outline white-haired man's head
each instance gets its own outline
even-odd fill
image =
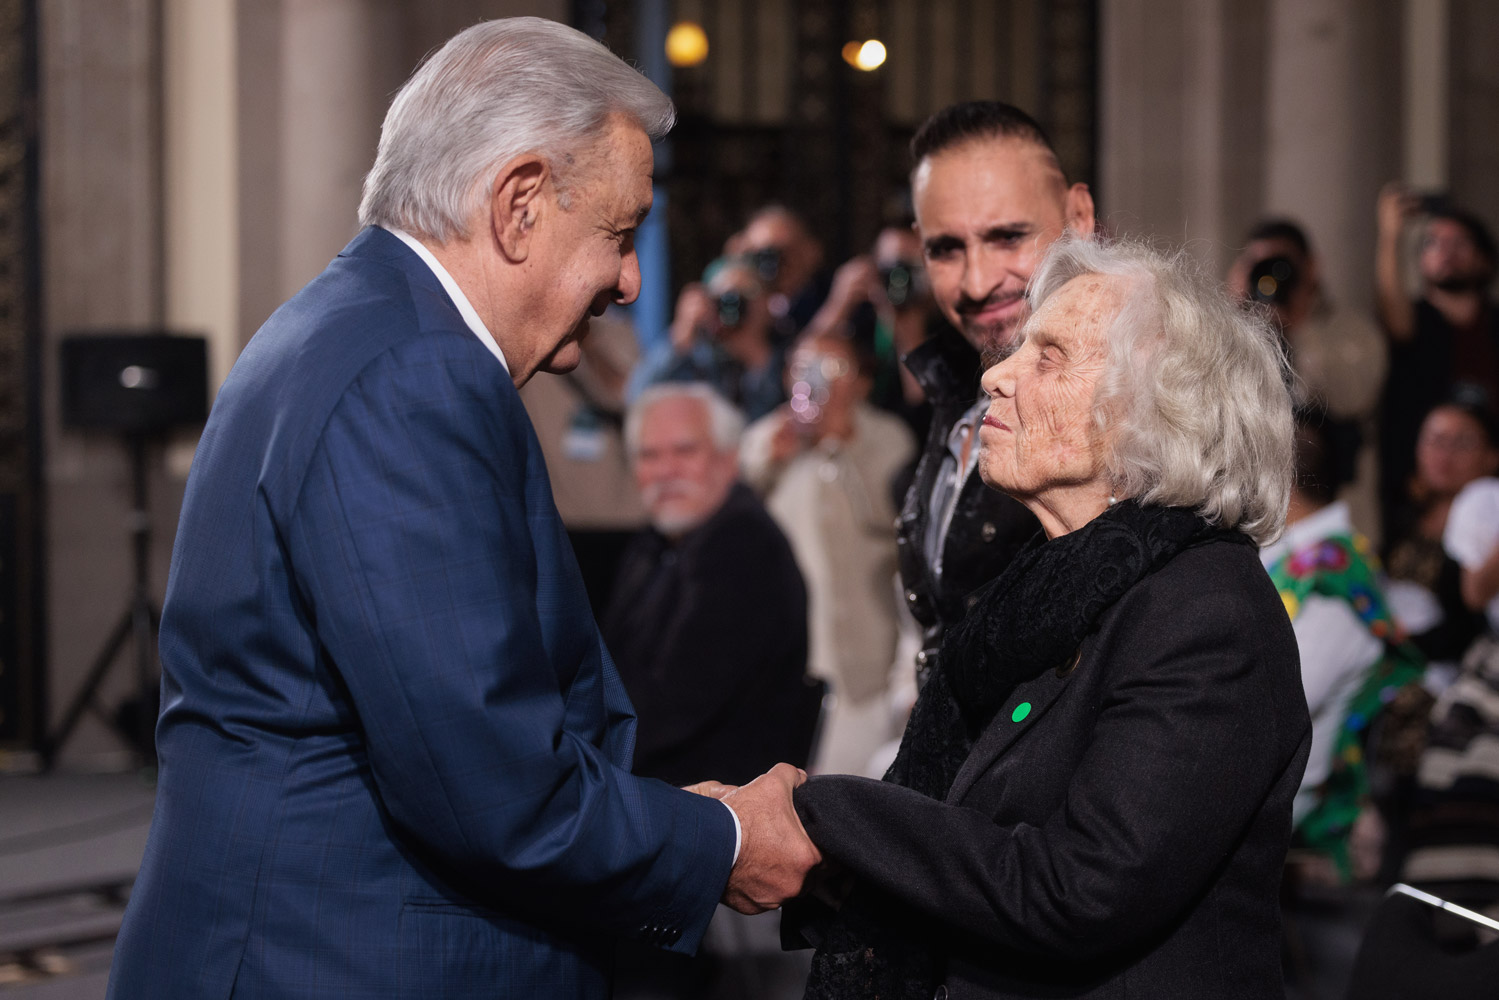
[[[629,304],[642,285],[634,237],[653,203],[653,140],[671,127],[673,106],[658,88],[595,41],[566,26],[538,18],[517,18],[481,23],[457,35],[422,65],[396,96],[383,127],[376,163],[367,178],[360,213],[362,223],[408,233],[423,241],[454,278],[501,349],[513,380],[520,386],[537,371],[567,372],[578,364],[590,321],[612,304]]]
[[[530,16],[483,22],[460,33],[431,55],[399,91],[384,120],[375,164],[366,178],[359,212],[361,224],[404,230],[442,242],[468,236],[470,224],[484,208],[495,168],[522,153],[539,153],[549,161],[565,207],[565,190],[575,168],[615,115],[631,121],[655,141],[669,132],[676,116],[671,102],[654,84],[587,35],[554,21]]]
[[[624,431],[626,445],[642,497],[656,530],[670,538],[677,538],[703,524],[723,506],[737,478],[739,442],[746,424],[741,413],[712,387],[701,383],[668,383],[651,387],[641,394],[627,414]]]

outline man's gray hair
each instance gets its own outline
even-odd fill
[[[671,399],[693,399],[702,403],[708,415],[710,435],[716,451],[722,454],[738,449],[746,424],[744,414],[710,384],[702,382],[666,382],[653,385],[644,390],[628,408],[624,424],[624,436],[627,453],[632,460],[638,454],[641,425],[648,410],[657,403]]]
[[[384,120],[375,164],[366,178],[359,213],[360,224],[402,229],[443,242],[464,237],[476,212],[484,205],[496,167],[528,151],[547,158],[564,207],[567,166],[600,135],[610,114],[621,114],[635,121],[654,141],[667,133],[676,118],[672,103],[654,84],[589,36],[557,22],[530,16],[482,22],[461,32],[430,56],[399,91]]]
[[[1126,303],[1107,328],[1108,361],[1095,389],[1092,418],[1109,444],[1106,463],[1114,494],[1150,505],[1192,508],[1212,523],[1242,531],[1262,545],[1274,540],[1283,530],[1294,473],[1294,432],[1287,360],[1277,333],[1262,313],[1244,309],[1181,252],[1166,255],[1141,242],[1089,240],[1066,235],[1053,244],[1032,277],[1028,293],[1033,311],[1073,278],[1093,274],[1128,279]]]

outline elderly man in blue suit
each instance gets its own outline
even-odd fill
[[[613,941],[632,936],[678,952],[694,950],[719,899],[749,913],[779,905],[819,859],[791,810],[790,789],[805,777],[787,765],[735,791],[705,781],[696,794],[630,775],[634,714],[595,624],[552,497],[539,446],[515,389],[538,371],[564,372],[577,363],[590,316],[639,292],[633,234],[651,205],[652,140],[671,126],[671,103],[653,86],[586,36],[546,20],[517,19],[484,23],[456,36],[415,74],[391,105],[360,210],[365,228],[321,275],[276,312],[252,340],[222,388],[195,458],[176,543],[162,626],[163,710],[158,729],[160,780],[153,830],[117,946],[109,992],[116,998],[317,997],[607,997]]]

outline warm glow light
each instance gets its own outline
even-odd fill
[[[703,28],[695,22],[683,21],[674,25],[667,34],[665,45],[665,52],[669,62],[676,67],[688,67],[700,64],[707,58],[709,50],[708,38]]]
[[[859,70],[870,71],[876,69],[885,62],[887,55],[886,47],[878,40],[872,39],[864,42],[858,51],[854,64]]]
[[[846,63],[851,66],[857,66],[859,55],[862,45],[859,41],[850,41],[843,46],[841,53],[842,57]]]

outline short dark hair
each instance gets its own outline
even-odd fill
[[[1043,148],[1061,168],[1055,149],[1044,129],[1027,113],[1012,105],[996,101],[967,101],[948,106],[931,115],[917,130],[910,144],[913,168],[920,165],[926,158],[952,147],[977,139],[1014,138],[1031,142]]]
[[[1296,486],[1299,492],[1318,504],[1325,505],[1332,502],[1341,486],[1355,480],[1357,455],[1362,442],[1362,436],[1356,424],[1331,417],[1323,405],[1313,402],[1298,407],[1295,412],[1295,464]]]
[[[1297,223],[1285,218],[1269,218],[1258,221],[1247,234],[1246,242],[1253,242],[1263,240],[1282,240],[1293,244],[1303,256],[1311,256],[1311,247],[1303,229]]]
[[[1488,263],[1491,273],[1499,263],[1499,250],[1496,246],[1495,238],[1483,220],[1474,213],[1455,206],[1449,206],[1436,209],[1429,217],[1433,220],[1440,219],[1450,221],[1461,227],[1467,234],[1480,254]]]

